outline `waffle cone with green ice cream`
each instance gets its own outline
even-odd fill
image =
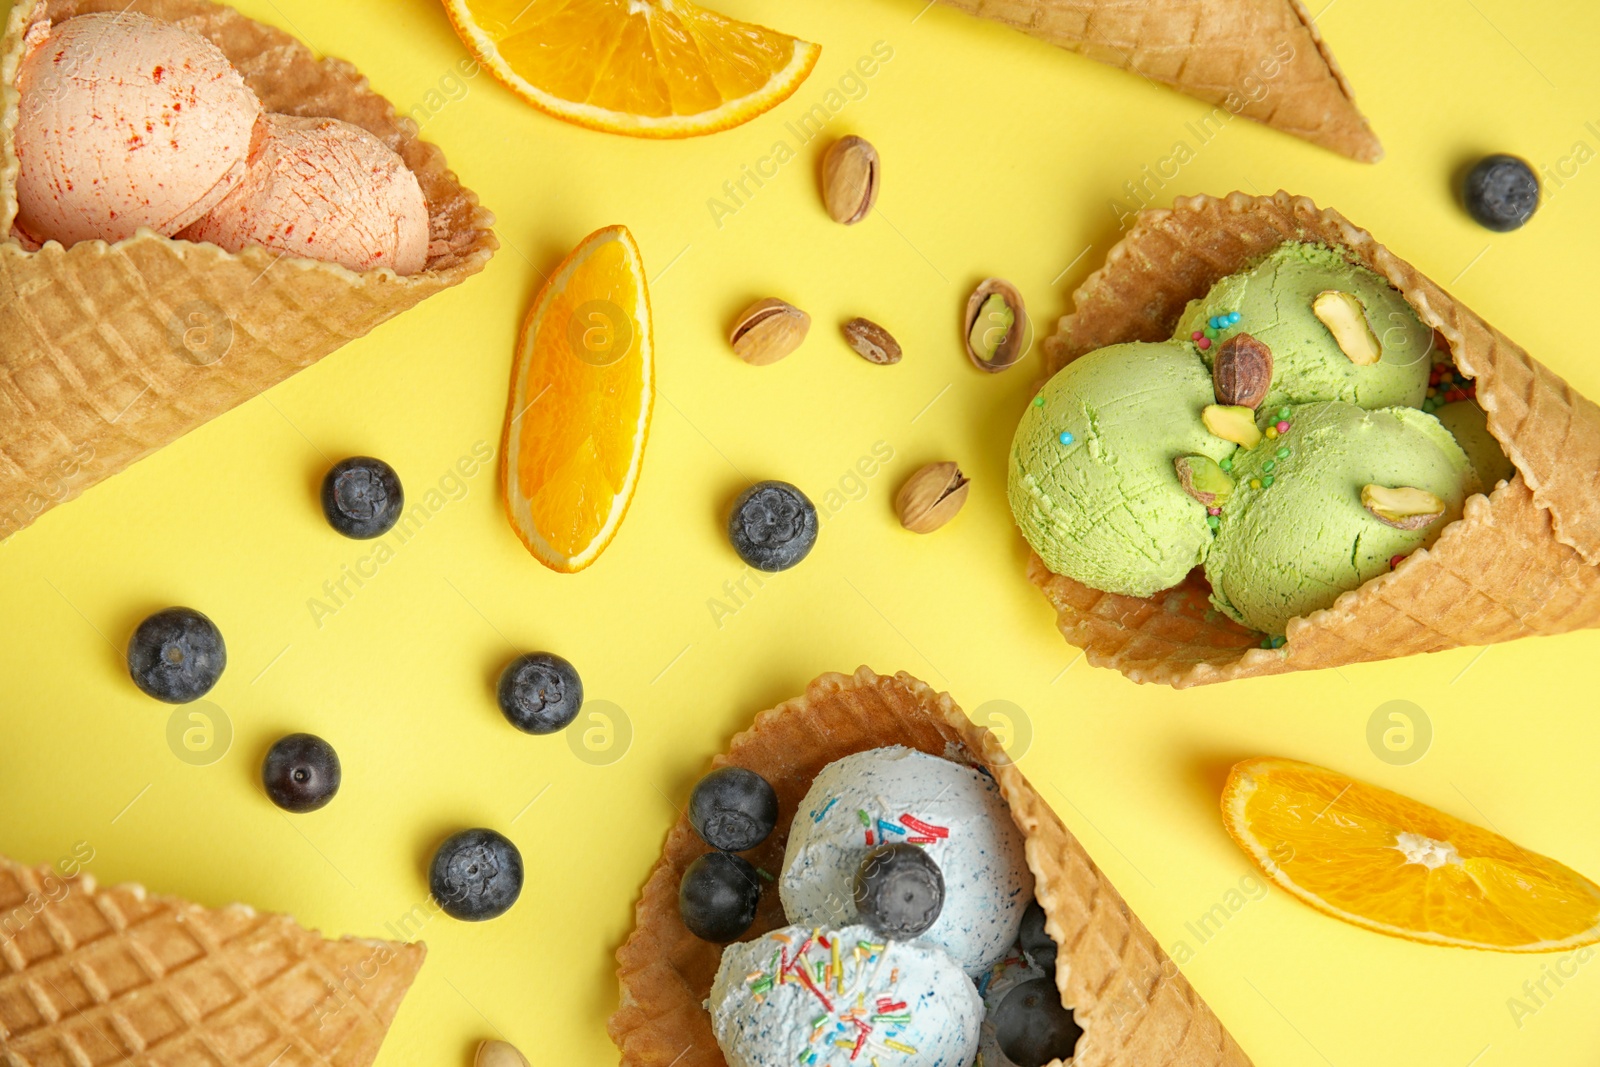
[[[1073,295],[1072,309],[1044,345],[1046,372],[1054,374],[1111,346],[1172,338],[1186,314],[1232,276],[1249,274],[1285,245],[1321,246],[1360,270],[1312,296],[1312,315],[1356,368],[1379,368],[1409,323],[1381,318],[1383,294],[1361,297],[1362,270],[1383,281],[1432,339],[1418,333],[1427,355],[1421,400],[1387,407],[1421,407],[1404,422],[1445,414],[1468,448],[1474,471],[1457,519],[1450,496],[1403,484],[1363,484],[1354,501],[1391,529],[1426,530],[1422,546],[1393,556],[1379,573],[1341,591],[1286,621],[1280,635],[1252,629],[1218,610],[1199,574],[1147,597],[1110,592],[1055,569],[1036,551],[1026,570],[1055,610],[1060,631],[1093,665],[1114,667],[1135,681],[1184,687],[1259,675],[1332,667],[1600,626],[1600,500],[1592,473],[1600,467],[1600,408],[1423,274],[1341,215],[1284,191],[1271,196],[1180,197],[1170,209],[1145,210]],[[1219,433],[1253,447],[1230,456],[1230,465],[1244,464],[1246,451],[1278,448],[1281,404],[1260,404],[1251,430],[1252,389],[1239,407],[1215,406],[1210,423]],[[1183,336],[1199,353],[1273,324],[1261,313],[1217,302],[1200,308],[1202,337]],[[1220,538],[1230,508],[1243,515],[1250,494],[1235,480],[1213,518]],[[1300,358],[1282,342],[1272,352],[1272,387],[1281,387]],[[1217,376],[1220,400],[1244,380],[1225,366]],[[1377,406],[1364,392],[1362,408]]]
[[[1203,561],[1212,539],[1205,506],[1184,492],[1173,464],[1174,457],[1195,454],[1222,461],[1237,447],[1207,431],[1200,412],[1213,399],[1212,377],[1189,344],[1168,342],[1110,346],[1074,362],[1045,385],[1023,416],[1012,445],[1008,491],[1013,512],[1028,541],[1052,569],[1100,589],[1142,597],[1175,585]]]

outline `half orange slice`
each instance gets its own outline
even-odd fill
[[[498,79],[541,110],[581,126],[640,137],[679,138],[714,132],[747,122],[788,98],[815,67],[821,47],[758,25],[741,22],[678,0],[444,0],[446,11],[461,40]]]
[[[1525,850],[1505,838],[1399,794],[1312,765],[1284,759],[1257,758],[1233,766],[1222,799],[1223,818],[1230,834],[1268,878],[1311,906],[1351,923],[1394,936],[1446,945],[1520,952],[1562,951],[1600,941],[1600,885],[1553,859]]]
[[[550,569],[570,574],[591,565],[615,537],[638,484],[653,404],[653,339],[647,284],[639,249],[626,227],[611,226],[591,234],[572,251],[543,286],[525,322],[515,356],[502,452],[502,482],[509,521],[531,553]]]

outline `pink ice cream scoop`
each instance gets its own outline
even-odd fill
[[[118,242],[145,226],[170,237],[212,208],[243,175],[253,128],[260,113],[259,101],[220,49],[204,37],[151,17],[129,12],[84,14],[55,24],[37,23],[29,32],[30,47],[21,63],[15,148],[19,159],[17,228],[38,242],[55,240],[67,245],[95,238]]]
[[[301,118],[269,113],[260,119],[244,179],[209,213],[180,235],[183,239],[213,243],[234,253],[255,244],[291,255],[338,263],[356,272],[388,267],[405,276],[426,266],[430,234],[428,207],[417,179],[396,153],[368,130],[332,118]]]

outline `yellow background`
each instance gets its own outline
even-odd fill
[[[1223,767],[1255,753],[1302,757],[1404,791],[1600,877],[1595,681],[1600,635],[1581,634],[1179,693],[1137,686],[1076,659],[1023,570],[1002,487],[1010,430],[1037,377],[1037,355],[1006,375],[980,375],[959,350],[960,309],[976,280],[997,273],[1019,285],[1044,333],[1119,235],[1111,201],[1187,139],[1196,154],[1156,195],[1287,188],[1342,209],[1590,395],[1600,395],[1592,316],[1600,250],[1599,10],[1582,0],[1333,0],[1320,23],[1389,153],[1379,166],[1360,165],[1240,119],[1202,148],[1183,127],[1209,110],[1197,101],[948,10],[908,0],[726,0],[725,10],[823,43],[819,67],[789,102],[741,129],[677,144],[595,134],[545,118],[483,75],[450,81],[464,54],[435,0],[240,0],[241,9],[356,63],[404,112],[423,105],[426,133],[497,215],[503,248],[487,271],[52,513],[1,547],[0,852],[49,863],[90,842],[93,873],[219,904],[239,898],[333,932],[378,935],[426,898],[425,861],[445,832],[480,823],[508,832],[529,862],[525,893],[514,911],[492,923],[427,922],[428,959],[379,1063],[464,1065],[478,1039],[501,1033],[540,1063],[614,1063],[602,1026],[616,999],[610,954],[629,930],[637,891],[690,784],[734,731],[824,670],[910,670],[974,709],[994,699],[1018,704],[1033,735],[1021,764],[1165,946],[1193,949],[1186,973],[1261,1067],[1589,1065],[1600,1051],[1600,963],[1574,961],[1536,1004],[1522,989],[1557,958],[1453,951],[1392,940],[1325,918],[1276,891],[1229,908],[1249,866],[1220,828],[1215,798]],[[320,627],[307,603],[372,549],[333,534],[316,505],[316,485],[331,460],[366,452],[392,461],[415,501],[479,441],[498,446],[513,335],[540,279],[585,233],[619,221],[633,229],[652,275],[660,388],[642,485],[618,540],[590,572],[560,577],[531,560],[502,519],[495,471],[486,468]],[[127,635],[147,612],[174,603],[201,608],[225,631],[231,667],[210,698],[232,720],[232,749],[212,766],[185,765],[167,747],[168,709],[135,691],[122,664]],[[591,697],[625,709],[632,746],[607,766],[579,760],[565,738],[516,735],[497,714],[491,684],[515,649],[551,648],[579,665]],[[746,480],[773,476],[842,500],[809,560],[732,603],[723,587],[745,573],[721,533],[727,504]],[[1502,149],[1568,175],[1524,232],[1496,236],[1473,225],[1453,203],[1450,177],[1465,160]],[[282,732],[305,729],[329,738],[344,760],[345,787],[328,809],[292,818],[271,807],[255,784],[263,751]],[[821,143],[852,131],[874,141],[884,157],[880,212],[848,230],[827,220],[815,189]],[[733,313],[760,295],[783,296],[814,316],[811,339],[783,364],[751,369],[732,356],[723,337]],[[891,512],[895,489],[921,463],[955,459],[974,481],[966,511],[934,536],[903,533]],[[1408,766],[1381,762],[1367,744],[1368,718],[1388,700],[1413,701],[1433,723],[1432,749]],[[810,145],[784,131],[881,40],[894,54]],[[718,228],[706,203],[783,137],[799,154]],[[871,367],[844,348],[836,326],[856,314],[882,321],[905,345],[900,366]],[[894,456],[856,489],[849,472],[881,441]],[[1228,919],[1204,944],[1184,927],[1221,903]],[[739,610],[714,619],[713,597]]]

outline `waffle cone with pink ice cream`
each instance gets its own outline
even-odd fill
[[[368,131],[336,119],[265,114],[258,123],[244,176],[209,213],[179,235],[185,240],[210,242],[233,252],[255,244],[289,254],[339,263],[358,272],[386,266],[405,276],[423,268],[429,248],[429,212],[418,182],[399,157]]]
[[[424,269],[429,251],[429,210],[418,180],[394,150],[360,126],[331,117],[298,117],[268,112],[217,44],[176,24],[128,11],[91,13],[31,26],[21,68],[16,147],[19,162],[17,233],[35,248],[52,239],[68,247],[84,240],[121,241],[142,229],[239,252],[252,245],[363,271],[387,267],[404,276]]]
[[[209,0],[13,0],[0,8],[0,375],[0,539],[5,539],[91,487],[420,303],[481,271],[498,247],[491,214],[453,172],[443,154],[347,61],[318,55],[292,34]]]

